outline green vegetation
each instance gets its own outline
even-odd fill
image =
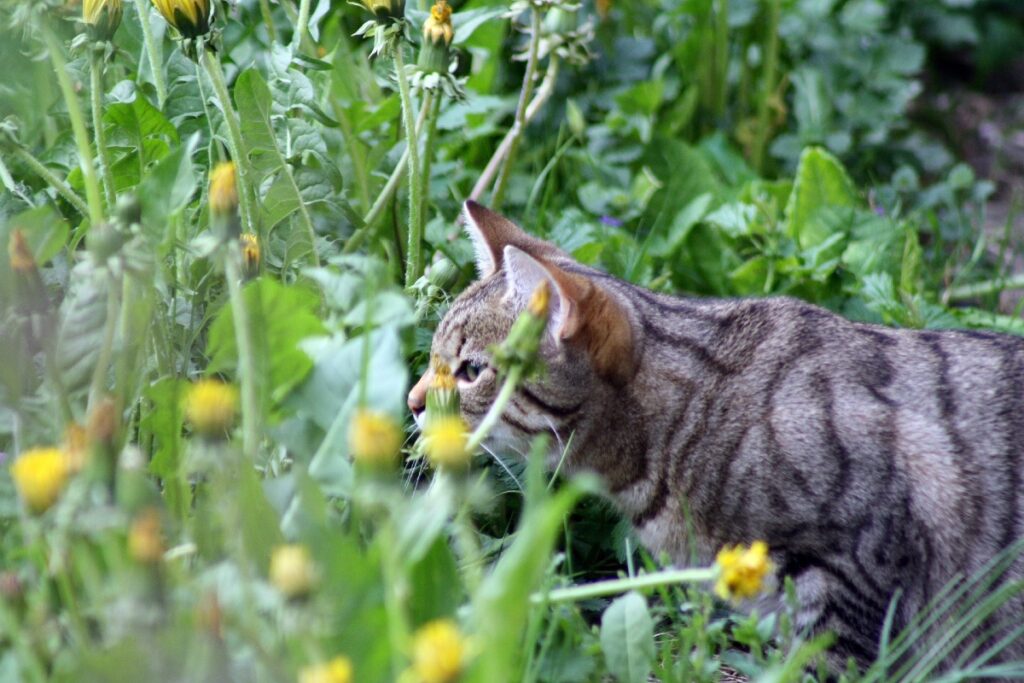
[[[791,629],[792,604],[777,616],[737,613],[709,590],[729,566],[666,569],[641,549],[591,480],[554,481],[535,458],[480,454],[469,469],[454,468],[451,448],[437,472],[422,454],[403,401],[411,379],[427,367],[431,334],[451,298],[475,277],[471,249],[454,224],[462,202],[472,195],[588,263],[659,291],[717,296],[790,294],[856,319],[917,327],[965,326],[1024,334],[1020,308],[1000,307],[1000,293],[1024,283],[1008,266],[1022,236],[1007,224],[985,229],[985,204],[996,188],[957,159],[951,134],[916,104],[927,83],[943,85],[940,63],[963,55],[975,85],[998,77],[1024,38],[1024,12],[1010,0],[587,0],[471,0],[432,10],[424,1],[366,0],[373,11],[337,0],[223,3],[209,0],[84,0],[84,6],[8,0],[0,7],[0,239],[8,248],[0,266],[0,679],[16,681],[578,681],[716,681],[726,667],[765,682],[813,679],[828,641],[800,642]],[[916,662],[899,658],[910,635],[888,634],[884,654],[866,680],[928,680],[943,648]],[[934,614],[951,622],[950,649],[991,611],[991,600],[961,615],[939,602]],[[985,668],[985,652],[960,662],[965,678]]]

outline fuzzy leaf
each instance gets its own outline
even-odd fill
[[[648,610],[645,599],[638,593],[630,592],[611,603],[602,616],[600,638],[608,669],[623,683],[645,683],[655,656],[655,647],[653,637],[653,622]]]

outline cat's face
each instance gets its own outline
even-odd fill
[[[571,434],[587,430],[595,403],[608,400],[633,368],[632,334],[628,320],[607,295],[582,274],[584,269],[555,247],[530,236],[504,218],[470,201],[466,206],[467,231],[473,239],[481,278],[455,300],[434,334],[432,355],[450,367],[457,382],[463,416],[471,428],[477,426],[496,398],[501,385],[488,348],[503,341],[536,287],[546,280],[552,292],[548,327],[541,341],[540,354],[545,370],[517,391],[488,440],[488,446],[525,453],[536,434],[549,433],[554,456],[558,457]],[[434,376],[429,369],[410,392],[408,402],[418,422],[422,421],[426,391]]]

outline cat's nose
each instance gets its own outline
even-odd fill
[[[427,389],[430,382],[430,370],[424,374],[410,391],[408,395],[407,402],[408,407],[416,418],[425,410]]]

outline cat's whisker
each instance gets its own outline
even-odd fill
[[[514,481],[520,492],[526,492],[522,484],[511,470],[505,463],[490,447],[483,443],[481,446],[509,476]]]

